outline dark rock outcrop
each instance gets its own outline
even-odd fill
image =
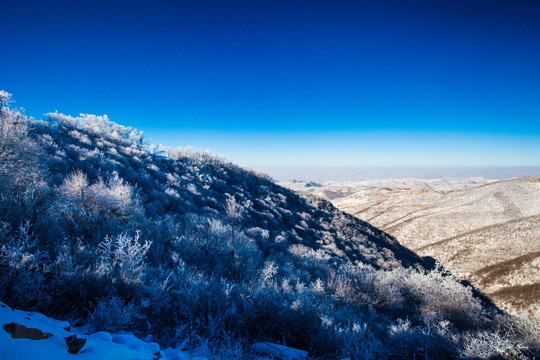
[[[15,323],[10,323],[3,326],[4,329],[15,339],[25,338],[33,340],[41,340],[46,339],[53,336],[52,334],[44,332],[39,329],[35,328],[27,328],[26,326]]]
[[[84,338],[78,338],[75,334],[64,338],[68,347],[68,352],[71,354],[77,354],[83,348],[86,343],[87,340]]]

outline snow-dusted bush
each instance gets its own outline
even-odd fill
[[[47,189],[45,181],[45,173],[41,158],[43,150],[30,134],[31,128],[29,121],[21,112],[3,108],[0,112],[0,213],[4,219],[17,223],[27,220],[35,221],[39,212],[46,206],[47,196]]]
[[[27,222],[20,226],[16,232],[12,235],[6,235],[6,224],[2,224],[3,230],[0,236],[0,298],[20,304],[26,307],[36,302],[42,302],[47,303],[49,300],[49,294],[46,290],[47,282],[47,276],[50,270],[50,263],[49,254],[38,247],[38,243],[36,238],[30,231],[29,223]]]
[[[132,186],[128,184],[115,173],[105,181],[101,176],[92,185],[88,180],[87,175],[79,170],[68,175],[58,188],[58,196],[54,206],[51,210],[57,213],[75,233],[92,240],[101,233],[95,231],[101,226],[104,233],[117,232],[118,222],[123,223],[136,220],[141,221],[143,213],[138,196]]]
[[[104,274],[111,275],[118,277],[126,283],[136,283],[141,281],[146,269],[145,258],[147,252],[151,244],[149,241],[142,241],[140,238],[140,232],[136,232],[134,236],[130,236],[126,233],[122,233],[114,237],[108,236],[99,244],[99,252],[101,263],[100,269]]]
[[[387,349],[392,356],[401,359],[428,359],[441,360],[450,359],[456,356],[457,348],[456,339],[446,329],[444,324],[438,325],[434,327],[414,327],[409,320],[399,320],[390,326],[389,331],[389,341],[387,345]]]
[[[338,329],[338,336],[343,344],[341,352],[341,356],[345,358],[349,357],[358,360],[385,360],[388,356],[388,352],[385,348],[381,340],[377,339],[370,330],[367,324],[360,325],[358,324],[354,324],[344,329]]]
[[[196,164],[217,165],[225,162],[224,158],[207,150],[202,151],[191,146],[187,146],[185,147],[179,147],[167,149],[167,155],[173,159],[178,160],[186,159],[192,161]]]
[[[527,348],[522,344],[516,343],[507,338],[503,335],[497,332],[487,331],[482,331],[477,333],[471,333],[465,336],[464,335],[463,343],[464,345],[460,355],[465,358],[480,359],[490,359],[494,358],[513,359],[526,359],[528,358],[522,355],[522,350]]]
[[[90,207],[94,211],[101,215],[114,215],[126,218],[136,214],[140,211],[138,201],[134,193],[133,187],[120,178],[116,172],[107,180],[99,178],[97,182],[91,185],[88,189],[88,198],[86,202]]]
[[[137,319],[141,317],[138,307],[131,303],[132,302],[125,304],[123,300],[116,296],[112,296],[100,299],[99,299],[94,309],[90,314],[89,323],[94,331],[99,331],[103,330],[115,332],[129,330],[130,326]]]
[[[486,320],[486,313],[479,299],[473,296],[471,287],[464,286],[454,275],[446,271],[443,268],[439,267],[425,274],[417,271],[408,270],[409,276],[404,277],[407,283],[407,286],[413,297],[415,297],[419,303],[419,311],[420,315],[434,317],[440,321],[447,320],[453,323],[457,327],[463,329],[477,328],[485,324]]]

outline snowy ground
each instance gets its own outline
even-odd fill
[[[15,310],[0,302],[0,359],[5,360],[34,360],[53,359],[57,360],[77,358],[81,360],[90,359],[130,360],[134,359],[143,360],[161,359],[170,360],[186,360],[190,358],[189,353],[169,348],[162,351],[157,343],[146,342],[130,334],[112,334],[105,332],[99,332],[92,334],[85,334],[70,328],[70,323],[49,318],[42,314],[38,313]],[[53,335],[45,339],[35,340],[24,338],[14,338],[6,331],[5,326],[11,323],[19,324],[31,329],[37,329]],[[73,335],[86,339],[86,343],[77,355],[69,354],[65,338]]]
[[[157,343],[142,340],[129,333],[112,334],[101,331],[90,334],[80,328],[72,328],[68,322],[53,319],[39,313],[15,310],[0,301],[0,360],[46,360],[50,359],[59,360],[65,359],[96,360],[205,360],[208,358],[182,350],[183,344],[175,349],[171,348],[161,349]],[[254,359],[306,360],[308,353],[305,351],[277,344],[264,342],[252,344],[251,351]],[[82,341],[84,345],[72,353],[68,353],[70,337]]]
[[[370,196],[384,192],[396,192],[405,191],[422,184],[426,184],[432,189],[437,192],[444,193],[452,191],[467,189],[489,184],[497,181],[497,180],[474,177],[475,178],[457,179],[446,178],[430,179],[410,178],[388,179],[377,179],[358,181],[330,181],[322,183],[310,181],[293,181],[279,182],[279,184],[293,190],[307,192],[331,200],[339,199],[344,200],[348,197],[355,199],[365,196]]]

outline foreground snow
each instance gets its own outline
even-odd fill
[[[12,309],[0,301],[0,360],[36,360],[51,359],[60,360],[65,359],[98,360],[203,360],[207,358],[194,356],[188,352],[171,348],[161,349],[157,343],[144,341],[129,333],[113,334],[101,331],[91,334],[87,334],[79,329],[72,329],[67,321],[52,319],[40,313],[28,312]],[[252,346],[253,353],[283,360],[306,360],[308,352],[272,343],[257,343]],[[84,346],[71,353],[68,352],[68,341],[74,339],[83,339]]]
[[[105,359],[126,360],[131,359],[144,360],[149,359],[182,360],[191,358],[188,353],[171,349],[160,350],[158,343],[148,343],[130,334],[112,334],[105,332],[98,332],[90,335],[81,333],[74,329],[70,329],[70,324],[65,321],[61,321],[49,318],[42,314],[38,313],[15,310],[0,302],[0,347],[2,360],[14,360],[71,359],[75,357],[82,360],[87,359]],[[4,326],[13,323],[32,329],[39,329],[44,333],[48,333],[53,335],[45,339],[35,340],[24,338],[13,338],[6,330]],[[65,338],[73,335],[86,339],[86,343],[77,355],[68,353]]]

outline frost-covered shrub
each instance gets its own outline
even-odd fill
[[[300,301],[294,294],[288,294],[279,292],[272,288],[265,288],[257,292],[253,299],[253,304],[252,313],[246,325],[246,330],[256,338],[263,339],[273,339],[274,342],[280,340],[291,346],[299,348],[314,348],[315,344],[321,325],[321,321],[316,307],[309,303]]]
[[[99,244],[99,253],[101,262],[99,271],[107,275],[117,276],[127,283],[135,283],[141,281],[146,269],[145,258],[146,253],[150,247],[150,241],[141,241],[139,232],[136,232],[134,236],[130,236],[126,233],[122,233],[114,237],[106,236],[104,240]]]
[[[2,230],[0,246],[0,297],[6,301],[11,301],[22,306],[28,307],[37,302],[42,302],[46,303],[48,300],[48,292],[46,291],[47,281],[47,275],[50,270],[50,263],[49,254],[45,251],[39,249],[37,240],[30,231],[28,221],[20,226],[15,234],[8,236],[6,234],[6,225],[2,224]]]
[[[406,272],[410,275],[403,278],[407,281],[407,286],[413,297],[416,298],[419,304],[419,313],[423,316],[433,316],[440,321],[447,320],[451,322],[457,327],[461,329],[477,328],[485,323],[486,319],[486,314],[479,299],[473,296],[471,288],[465,286],[452,274],[439,267],[432,271],[425,274],[421,272],[410,270]]]
[[[496,332],[483,330],[476,334],[468,333],[464,339],[471,339],[471,345],[466,347],[467,353],[474,353],[478,352],[483,353],[487,352],[491,353],[495,352],[500,354],[513,355],[506,357],[520,359],[525,357],[522,353],[526,353],[528,358],[540,358],[540,314],[537,308],[536,312],[529,313],[525,316],[519,317],[508,314],[498,314],[493,320],[493,327],[498,330]]]
[[[456,356],[457,344],[453,341],[455,340],[447,331],[445,323],[431,328],[421,327],[413,327],[410,321],[398,320],[395,324],[391,325],[388,332],[389,340],[387,346],[391,358],[402,359],[427,359],[440,360],[450,359]]]
[[[491,359],[495,358],[510,359],[526,359],[528,358],[522,355],[522,350],[526,348],[522,344],[514,342],[497,332],[487,331],[483,331],[476,333],[471,333],[464,336],[463,343],[464,345],[460,355],[465,358],[472,359]]]
[[[370,271],[364,271],[363,281],[366,295],[370,298],[370,302],[379,308],[389,312],[400,314],[410,312],[410,309],[406,308],[412,305],[407,300],[407,290],[404,286],[402,277],[404,274],[399,270],[380,270],[375,272],[376,276],[370,275]]]
[[[346,329],[339,329],[336,331],[339,339],[342,343],[341,357],[345,358],[347,357],[358,360],[383,360],[387,358],[388,354],[381,340],[377,339],[366,324],[362,325],[354,324]]]
[[[87,176],[83,171],[75,171],[66,177],[58,189],[59,195],[51,211],[66,222],[66,227],[77,234],[89,239],[94,239],[106,233],[114,233],[118,231],[119,222],[124,224],[129,221],[138,220],[142,226],[143,221],[142,217],[143,213],[139,199],[133,187],[124,181],[115,173],[106,180],[100,177],[91,185]]]
[[[224,158],[219,155],[214,154],[207,150],[203,151],[197,149],[191,146],[184,147],[180,147],[172,148],[167,149],[167,155],[173,159],[178,160],[185,159],[191,161],[196,164],[216,165],[220,164],[224,162]]]
[[[329,264],[331,257],[326,250],[320,249],[315,250],[304,245],[300,244],[296,244],[288,247],[288,252],[292,257],[291,261],[297,263],[299,267],[303,268],[312,276],[316,278],[321,278],[326,276],[330,271],[331,267]]]
[[[106,180],[99,178],[97,182],[91,185],[88,189],[88,198],[86,202],[92,210],[103,216],[119,216],[123,218],[127,218],[131,216],[136,215],[140,212],[138,201],[134,193],[133,187],[120,178],[117,173],[113,173],[113,176]]]
[[[125,304],[123,300],[116,296],[110,296],[110,297],[99,299],[94,309],[90,314],[89,323],[94,331],[102,331],[100,330],[115,332],[128,330],[135,320],[141,318],[141,315],[137,306],[132,303]]]

